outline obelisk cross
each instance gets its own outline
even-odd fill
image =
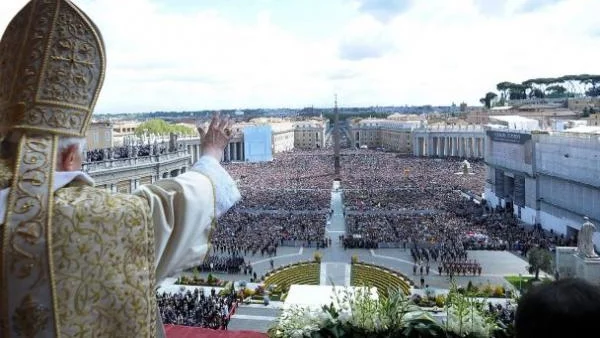
[[[337,94],[335,94],[334,118],[334,124],[333,133],[334,141],[334,161],[335,175],[338,180],[340,177],[340,137],[339,118],[339,114],[337,100]]]

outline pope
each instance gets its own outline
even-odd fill
[[[208,129],[202,132],[202,157],[184,175],[143,186],[132,194],[120,194],[94,187],[92,179],[81,170],[81,157],[86,133],[104,79],[106,62],[104,44],[98,29],[91,19],[69,0],[32,0],[11,20],[0,41],[0,132],[2,136],[0,161],[0,337],[156,337],[164,334],[157,310],[155,288],[162,279],[184,269],[200,264],[208,250],[211,232],[218,218],[239,200],[240,195],[235,183],[218,162],[231,135],[229,119],[215,115]]]

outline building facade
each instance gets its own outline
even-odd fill
[[[412,152],[414,156],[425,157],[455,157],[475,159],[481,159],[484,157],[485,141],[485,135],[482,127],[473,125],[455,125],[453,126],[438,126],[415,129],[412,134]]]
[[[124,139],[136,136],[134,135],[137,128],[141,123],[137,121],[119,121],[113,123],[113,146],[120,146],[124,144]],[[89,148],[92,149],[94,148]]]
[[[83,164],[82,170],[90,175],[94,180],[95,186],[107,189],[114,192],[129,193],[133,191],[143,184],[150,184],[164,178],[175,177],[189,169],[195,159],[199,158],[201,150],[199,138],[190,138],[185,140],[178,140],[171,143],[162,142],[155,145],[120,147],[94,150],[95,155],[101,154],[100,158],[94,158],[88,154],[87,159]]]
[[[485,157],[487,169],[486,184],[484,196],[492,207],[501,206],[513,211],[514,215],[528,224],[539,224],[544,228],[570,237],[577,233],[586,215],[594,224],[600,224],[600,140],[597,135],[571,132],[521,132],[491,129],[486,131],[486,153]],[[594,243],[600,248],[600,236],[597,232],[594,236]]]
[[[294,124],[291,122],[286,122],[282,121],[277,123],[271,123],[272,133],[272,150],[273,154],[290,151],[294,149],[294,143],[295,135]]]
[[[587,119],[587,125],[590,126],[600,126],[600,113],[592,113],[594,114],[590,114],[590,115]]]
[[[325,148],[326,144],[326,136],[329,125],[329,120],[325,119],[312,119],[310,120],[294,121],[294,147],[300,149],[316,149]]]
[[[97,149],[108,148],[113,147],[113,126],[111,122],[93,122],[90,126],[87,133],[86,138],[86,149]]]
[[[391,151],[408,154],[412,152],[412,132],[423,124],[421,121],[411,121],[399,119],[364,119],[352,121],[349,126],[352,145],[357,148],[365,147],[374,149],[381,148]]]

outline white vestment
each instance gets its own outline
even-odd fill
[[[156,284],[160,283],[163,279],[185,269],[200,265],[208,251],[210,232],[215,220],[235,204],[241,197],[235,182],[226,171],[222,168],[217,160],[208,156],[203,156],[189,171],[176,177],[158,181],[154,184],[141,186],[134,194],[146,200],[150,208],[154,228],[155,240]],[[63,188],[73,181],[78,180],[93,187],[93,180],[84,172],[55,172],[54,191]],[[8,195],[10,188],[0,190],[0,224],[4,223],[6,212]],[[157,326],[158,336],[163,336],[162,325]],[[162,323],[159,318],[158,324]]]

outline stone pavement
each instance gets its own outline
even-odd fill
[[[350,286],[350,263],[321,263],[320,284],[321,285]]]
[[[228,330],[249,330],[261,332],[266,332],[271,327],[282,312],[282,302],[271,302],[268,306],[256,304],[246,305],[240,305],[232,317],[228,326]]]

